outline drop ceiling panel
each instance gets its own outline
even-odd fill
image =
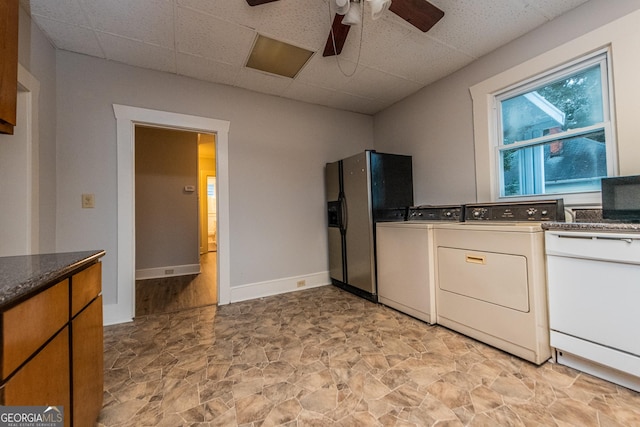
[[[304,83],[294,80],[285,90],[282,95],[288,98],[321,105],[328,105],[332,97],[335,97],[335,91],[321,87]]]
[[[317,51],[320,45],[324,46],[330,26],[328,6],[325,2],[318,0],[298,0],[294,1],[277,1],[267,5],[257,6],[252,9],[263,9],[260,22],[256,29],[260,33],[306,49]]]
[[[168,48],[173,48],[174,32],[173,7],[173,1],[169,0],[82,0],[85,9],[96,30],[125,37]]]
[[[38,26],[44,31],[55,46],[61,49],[84,54],[97,57],[104,58],[105,56],[100,46],[95,33],[90,29],[83,27],[78,27],[71,25],[61,25],[59,21],[49,19],[38,16],[34,16],[34,20]]]
[[[343,88],[344,91],[363,97],[372,97],[377,100],[381,100],[388,102],[399,95],[403,98],[419,90],[423,85],[419,83],[412,81],[374,69],[361,66],[357,74],[347,87]]]
[[[173,73],[176,73],[175,52],[172,50],[120,37],[105,33],[97,33],[101,45],[108,59],[140,67]]]
[[[445,17],[428,34],[432,37],[456,48],[472,57],[477,58],[493,50],[503,44],[500,40],[512,40],[546,22],[545,17],[536,9],[528,6],[523,1],[503,0],[482,1],[472,0],[458,0],[454,2],[440,0],[432,2],[437,5],[446,5],[447,11]]]
[[[210,0],[177,0],[177,5],[191,9],[199,13],[203,13],[250,28],[257,28],[262,19],[263,12],[267,9],[259,7],[252,7],[248,5],[246,1]]]
[[[66,23],[78,26],[82,26],[87,28],[91,28],[91,24],[84,12],[79,0],[61,0],[57,1],[34,1],[30,2],[31,14]],[[26,2],[21,4],[29,6],[29,2]]]
[[[189,9],[179,7],[177,13],[177,23],[176,44],[178,52],[195,55],[238,66],[243,66],[255,38],[255,32],[245,27],[207,15],[201,14]]]
[[[177,72],[178,74],[206,81],[210,81],[230,85],[235,85],[238,77],[237,66],[216,61],[206,58],[181,53],[177,53]]]
[[[338,63],[335,57],[322,57],[332,18],[328,9],[328,0],[280,0],[253,7],[244,0],[19,0],[22,6],[57,48],[122,62],[131,65],[174,73],[204,80],[367,114],[376,113],[426,85],[459,69],[472,61],[586,1],[582,0],[428,0],[445,12],[444,18],[425,34],[387,10],[376,22],[371,19],[369,2],[365,2],[364,27],[352,27]],[[245,63],[258,33],[313,51],[315,54],[295,79],[279,77],[245,68]],[[359,69],[353,73],[357,60]],[[347,75],[340,72],[339,63]]]
[[[356,63],[346,60],[341,56],[322,57],[321,53],[317,53],[309,61],[306,67],[303,68],[296,79],[297,81],[333,90],[337,90],[343,88],[351,79],[350,75],[354,74],[356,67]]]
[[[526,4],[536,8],[540,11],[545,15],[547,19],[552,19],[580,5],[586,1],[582,0],[565,0],[561,1],[555,0],[524,0]]]
[[[239,86],[262,93],[277,95],[282,96],[287,87],[291,84],[292,79],[284,77],[269,74],[253,70],[249,68],[242,68],[239,74],[236,83]]]
[[[398,57],[404,57],[410,54],[412,55],[412,61],[399,61],[392,63],[386,65],[386,69],[389,73],[401,76],[424,85],[443,77],[462,67],[474,59],[465,53],[444,45],[436,40],[429,38],[425,39],[422,34],[410,33],[396,49]]]

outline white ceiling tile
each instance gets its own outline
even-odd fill
[[[526,4],[537,9],[545,15],[550,20],[562,14],[587,2],[589,0],[566,0],[562,1],[554,0],[521,0]]]
[[[263,10],[261,20],[256,29],[260,33],[312,51],[323,51],[331,21],[327,3],[316,0],[283,0],[255,7]]]
[[[372,104],[373,104],[374,100],[373,98],[363,97],[348,93],[340,92],[335,92],[329,100],[327,105],[334,108],[345,109],[343,110],[358,112],[366,112],[368,115]]]
[[[95,34],[92,30],[82,27],[71,26],[63,23],[38,16],[34,16],[33,19],[57,48],[102,58],[106,56],[100,47],[98,40]]]
[[[328,105],[331,98],[335,95],[335,91],[312,85],[299,82],[294,80],[283,93],[283,96],[302,101],[322,105]]]
[[[205,58],[179,53],[177,56],[177,74],[195,78],[201,80],[214,82],[231,85],[235,85],[238,77],[237,67],[232,65]]]
[[[362,67],[358,74],[348,86],[344,88],[344,91],[365,97],[372,97],[375,99],[389,100],[395,98],[400,99],[421,89],[423,85],[419,83],[392,75],[367,67]]]
[[[30,0],[30,12],[31,14],[63,22],[77,26],[81,26],[89,28],[91,25],[82,8],[79,0],[58,0],[54,2],[50,0]]]
[[[21,7],[33,16],[33,21],[58,48],[118,61],[136,66],[175,73],[203,80],[238,86],[257,91],[372,115],[424,86],[461,68],[475,59],[524,34],[539,25],[581,4],[587,0],[428,0],[446,12],[444,17],[426,35],[388,10],[379,20],[372,21],[368,2],[364,2],[364,26],[353,26],[337,63],[335,57],[322,57],[332,20],[327,0],[280,0],[253,7],[244,0],[20,0]],[[313,57],[294,80],[246,69],[244,65],[258,33],[314,51]]]
[[[292,79],[265,73],[251,69],[243,67],[239,74],[235,85],[263,93],[277,95],[282,95],[287,88],[292,83]]]
[[[296,78],[297,81],[333,90],[338,90],[346,86],[357,71],[356,64],[340,56],[322,57],[321,53],[316,53],[309,61]]]
[[[472,56],[477,58],[545,23],[546,19],[542,14],[533,8],[528,7],[520,1],[506,0],[479,1],[475,0],[460,0],[453,2],[440,0],[432,2],[446,11],[445,16],[427,33],[432,37],[454,47]]]
[[[243,66],[253,45],[256,33],[248,28],[193,11],[179,6],[178,11],[176,38],[177,52],[201,56],[237,66]]]
[[[351,60],[355,61],[360,52],[360,62],[367,65],[377,64],[381,61],[385,62],[389,60],[389,56],[393,54],[395,48],[410,32],[414,31],[420,33],[415,27],[398,25],[390,18],[396,15],[388,11],[379,20],[372,20],[367,12],[369,7],[365,7],[364,24],[362,27],[358,26],[354,27],[350,30],[346,43],[341,55]]]
[[[443,77],[471,62],[473,58],[464,53],[442,44],[420,33],[410,33],[395,49],[393,55],[397,55],[398,60],[377,64],[377,68],[394,75],[402,76],[410,80],[426,84]],[[413,61],[403,61],[399,58],[404,58],[411,55]]]
[[[99,31],[121,36],[168,48],[173,48],[174,9],[173,0],[167,0],[82,0],[84,7],[94,27]]]
[[[255,29],[260,21],[263,13],[270,6],[258,6],[252,7],[244,0],[231,1],[227,0],[177,0],[177,5],[192,9],[195,11],[204,13],[217,18]]]
[[[121,62],[143,68],[146,68],[173,73],[176,73],[175,51],[157,46],[151,45],[117,36],[106,33],[97,33],[101,45],[105,53],[107,59]]]

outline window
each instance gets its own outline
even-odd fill
[[[497,127],[495,149],[499,198],[566,194],[599,191],[601,178],[613,173],[613,138],[611,130],[611,114],[609,110],[609,86],[607,54],[603,52],[516,85],[505,91],[495,95],[496,121]]]

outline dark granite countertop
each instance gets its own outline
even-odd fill
[[[543,222],[541,227],[545,230],[568,231],[583,231],[606,232],[640,232],[640,223],[628,223],[606,222],[574,222],[570,223],[560,222]]]
[[[65,278],[97,260],[105,255],[105,251],[101,250],[33,255],[0,257],[0,309],[6,308],[30,296],[52,284]]]

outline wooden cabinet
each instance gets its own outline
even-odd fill
[[[70,399],[70,370],[68,353],[69,343],[69,334],[68,327],[65,327],[40,351],[13,375],[3,387],[3,405],[20,406],[60,406],[64,408],[64,426],[71,426],[71,418],[67,408],[71,408]]]
[[[102,264],[97,262],[79,271],[23,301],[1,312],[2,330],[0,353],[0,370],[1,376],[0,405],[39,406],[64,406],[65,426],[89,426],[94,425],[102,407],[103,397],[103,324],[101,286]]]
[[[102,408],[103,396],[104,355],[103,346],[103,321],[101,287],[101,262],[78,274],[74,275],[72,279],[71,294],[72,317],[71,324],[72,338],[71,357],[73,398],[72,396],[73,421],[75,426],[89,426],[94,424]]]
[[[13,134],[13,129],[16,123],[17,83],[18,55],[18,28],[19,0],[0,0],[0,133]]]

